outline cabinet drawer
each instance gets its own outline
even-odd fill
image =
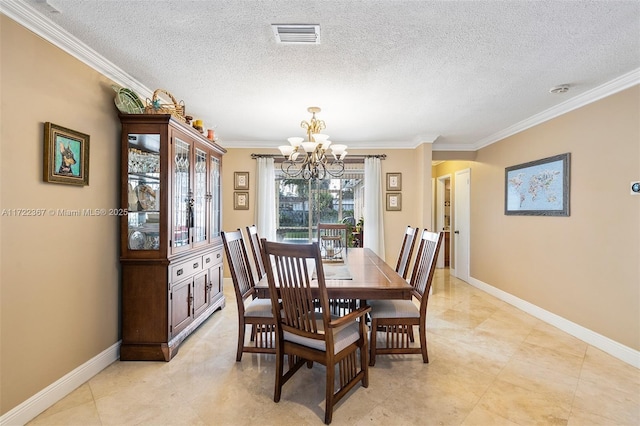
[[[204,268],[208,268],[222,263],[223,259],[222,252],[222,250],[216,250],[203,256],[203,266]]]
[[[176,265],[171,268],[171,281],[174,282],[183,279],[196,273],[203,269],[203,261],[202,257],[196,257],[180,263]]]

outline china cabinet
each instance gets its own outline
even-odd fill
[[[222,285],[223,250],[221,236],[221,174],[222,156],[226,151],[191,127],[168,114],[121,114],[122,135],[121,150],[121,205],[126,213],[120,220],[120,239],[122,294],[121,342],[120,360],[170,360],[176,353],[181,342],[215,311],[225,306]]]

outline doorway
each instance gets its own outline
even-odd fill
[[[444,232],[444,236],[442,246],[439,253],[436,268],[444,268],[450,266],[450,253],[449,234],[451,223],[451,173],[437,178],[436,191],[436,199],[434,204],[436,205],[436,226],[433,232]]]
[[[451,272],[458,278],[468,283],[470,272],[470,168],[455,172],[454,211],[455,220],[453,228],[454,248],[454,256],[455,270]]]

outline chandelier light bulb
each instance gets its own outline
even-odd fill
[[[297,148],[304,140],[304,138],[300,137],[292,137],[288,138],[289,143],[295,148]]]
[[[331,147],[333,153],[337,156],[339,156],[346,150],[347,146],[342,144],[333,144]]]
[[[306,153],[312,153],[315,149],[318,144],[315,142],[302,142],[302,146]]]
[[[314,141],[319,143],[321,144],[329,138],[329,135],[323,134],[312,134],[312,137]]]
[[[283,156],[288,158],[289,157],[290,157],[294,150],[294,147],[290,145],[282,145],[284,146],[279,146],[279,149]]]

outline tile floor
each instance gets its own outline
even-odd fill
[[[640,425],[640,371],[581,341],[449,275],[447,270],[437,270],[428,311],[429,364],[422,364],[420,355],[380,356],[370,372],[370,386],[366,389],[358,386],[339,403],[334,411],[332,425]],[[230,281],[226,287],[227,307],[215,314],[184,343],[176,357],[170,362],[116,362],[33,420],[29,425],[319,425],[324,419],[324,367],[316,365],[310,370],[303,367],[284,388],[281,402],[273,403],[274,359],[272,355],[244,354],[241,362],[235,363],[237,322],[234,296]]]

